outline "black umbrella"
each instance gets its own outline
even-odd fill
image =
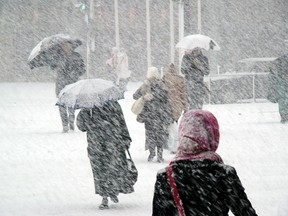
[[[66,42],[70,43],[72,44],[72,48],[75,49],[82,44],[81,40],[72,37],[68,35],[62,34],[57,34],[45,38],[38,43],[31,52],[28,58],[28,64],[30,67],[32,69],[36,67],[46,66],[50,66],[58,60],[60,56],[59,55],[61,52],[60,45]]]

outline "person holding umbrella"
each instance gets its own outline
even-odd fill
[[[85,73],[85,68],[84,61],[79,53],[74,51],[72,43],[68,42],[63,42],[65,43],[60,44],[59,57],[58,61],[51,65],[51,68],[57,72],[56,85],[55,91],[57,98],[61,91],[65,86],[69,84],[74,83],[80,79],[78,78]],[[59,110],[63,128],[63,133],[67,133],[69,130],[74,130],[75,111],[72,107],[67,108],[59,105]]]
[[[88,149],[88,155],[91,165],[94,179],[95,193],[100,195],[102,198],[102,202],[99,207],[99,209],[108,209],[108,196],[115,204],[119,201],[117,196],[120,192],[125,194],[134,192],[133,186],[127,182],[127,166],[126,153],[130,146],[131,139],[120,104],[116,101],[109,100],[101,106],[94,106],[92,109],[86,108],[81,109],[77,117],[77,126],[82,132],[87,132]]]
[[[55,91],[57,98],[63,88],[67,85],[76,82],[86,71],[85,67],[84,62],[80,54],[74,51],[76,48],[82,44],[81,40],[72,37],[68,35],[62,34],[57,34],[45,38],[38,43],[33,49],[30,54],[28,58],[28,64],[31,69],[33,69],[37,67],[48,66],[53,70],[57,71],[56,86]],[[59,106],[59,110],[63,128],[63,132],[66,133],[70,130],[74,130],[75,112],[73,108],[68,108],[64,106]]]
[[[213,50],[217,51],[220,50],[220,47],[216,41],[208,36],[200,34],[194,34],[183,37],[176,45],[176,48],[188,50],[185,54],[182,59],[181,70],[182,73],[185,77],[185,86],[188,98],[189,109],[202,109],[204,101],[203,99],[206,93],[210,93],[209,89],[205,86],[204,81],[204,76],[209,74],[210,72],[208,58],[202,54],[202,49],[209,51],[209,50]]]
[[[66,86],[59,95],[58,101],[55,105],[69,107],[76,109],[81,109],[77,117],[77,126],[80,131],[87,133],[87,139],[88,145],[87,149],[93,174],[95,190],[95,193],[102,197],[102,202],[99,209],[108,209],[108,197],[115,203],[119,201],[117,196],[120,192],[125,194],[134,192],[134,185],[137,181],[138,173],[135,165],[130,155],[129,150],[131,139],[120,104],[117,101],[124,98],[122,90],[118,87],[114,85],[112,81],[100,79],[83,79]],[[130,158],[125,157],[127,152]]]

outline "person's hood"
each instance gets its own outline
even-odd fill
[[[149,67],[147,71],[147,79],[159,79],[161,78],[158,70],[156,67]]]
[[[220,138],[218,121],[212,113],[208,111],[200,110],[190,110],[184,114],[181,120],[178,130],[178,138],[179,144],[177,154],[180,155],[193,154],[197,154],[203,152],[214,152],[217,150],[219,143],[219,138]]]
[[[168,72],[168,74],[177,74],[177,70],[175,65],[172,63],[169,65]]]

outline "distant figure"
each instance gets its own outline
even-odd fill
[[[122,48],[121,47],[120,52],[117,47],[113,47],[112,49],[111,58],[106,61],[106,63],[111,69],[115,76],[114,80],[115,84],[119,86],[122,89],[126,89],[126,86],[129,81],[129,79],[131,75],[131,71],[129,70],[129,66],[128,57],[124,49]]]
[[[67,85],[75,82],[79,80],[80,76],[82,76],[85,72],[85,68],[84,61],[79,53],[75,52],[72,48],[72,44],[68,42],[64,42],[61,46],[59,50],[58,62],[51,66],[51,69],[56,70],[57,74],[56,83],[56,87],[55,92],[57,97],[62,89]],[[75,112],[74,108],[68,108],[59,106],[59,110],[63,128],[63,132],[66,133],[70,130],[74,130]]]
[[[165,169],[159,171],[155,185],[153,203],[153,216],[171,216],[177,215],[183,216],[220,215],[227,216],[230,209],[234,215],[243,216],[256,216],[256,213],[248,199],[240,180],[234,167],[224,164],[220,156],[216,153],[219,143],[219,126],[217,120],[213,114],[207,111],[199,110],[190,110],[183,115],[179,127],[179,145],[176,156]]]
[[[288,54],[286,54],[282,56],[273,61],[272,67],[269,76],[270,86],[268,99],[273,102],[276,103],[278,102],[279,109],[279,113],[281,118],[281,123],[288,123]]]
[[[183,112],[186,112],[188,109],[187,97],[184,84],[184,79],[181,75],[177,74],[177,71],[175,66],[172,62],[169,66],[167,74],[164,75],[163,80],[167,88],[169,101],[172,111],[173,123],[168,127],[171,128],[171,132],[173,133],[173,126],[176,131],[174,131],[174,134],[170,134],[169,142],[168,144],[169,148],[171,151],[171,153],[176,153],[177,147],[177,127],[178,120]]]
[[[108,196],[115,204],[119,201],[117,197],[119,193],[132,193],[134,190],[133,186],[127,184],[126,179],[128,166],[127,163],[125,151],[130,147],[131,139],[129,133],[121,107],[119,103],[114,101],[109,101],[102,107],[95,107],[92,109],[81,109],[77,117],[77,125],[80,131],[87,132],[88,151],[88,155],[91,165],[94,179],[95,193],[100,195],[102,198],[102,202],[99,209],[108,209]]]
[[[185,86],[188,99],[189,107],[190,111],[192,109],[202,109],[204,101],[204,96],[209,92],[207,88],[204,83],[204,75],[209,75],[210,72],[208,58],[204,56],[200,48],[196,48],[191,51],[187,52],[183,57],[181,65],[181,72],[185,77]]]
[[[166,146],[167,149],[168,133],[168,127],[173,121],[171,109],[168,99],[168,94],[165,86],[156,67],[149,67],[147,73],[147,79],[133,95],[133,99],[136,100],[144,95],[145,103],[143,110],[137,117],[137,121],[144,123],[145,127],[145,133],[146,137],[145,144],[145,150],[149,149],[150,155],[149,153],[148,162],[152,161],[156,154],[156,147],[157,149],[157,162],[161,163],[164,161],[163,156],[163,150]]]

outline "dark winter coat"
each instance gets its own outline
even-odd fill
[[[279,112],[282,118],[288,121],[288,54],[286,54],[274,60],[272,65],[271,72],[268,77],[269,77],[270,89],[269,87],[268,95],[268,99],[273,102],[278,102],[279,106]]]
[[[55,91],[57,97],[58,96],[60,92],[66,85],[71,84],[77,81],[78,81],[79,77],[83,75],[85,72],[85,67],[84,62],[80,54],[74,51],[69,54],[65,54],[63,53],[58,55],[60,56],[57,64],[52,66],[51,67],[51,68],[57,70],[56,87]]]
[[[202,54],[198,56],[194,56],[193,54],[185,54],[183,57],[181,67],[181,72],[185,77],[185,84],[188,100],[190,107],[190,109],[201,108],[202,108],[204,95],[208,93],[209,92],[207,88],[204,83],[204,75],[208,75],[209,73],[209,65],[208,58]],[[200,104],[200,107],[198,107],[198,104]]]
[[[200,56],[195,56],[191,54],[185,54],[183,57],[181,65],[181,73],[186,77],[184,78],[192,81],[195,83],[201,82],[205,81],[203,79],[204,75],[208,75],[209,73],[209,65],[208,58],[202,54],[198,55]],[[198,60],[201,63],[199,64],[194,63]]]
[[[236,171],[233,167],[209,160],[199,161],[181,160],[183,161],[174,161],[172,166],[173,174],[183,206],[186,216],[228,216],[229,208],[235,216],[253,216],[257,215],[246,195],[243,187],[237,175]],[[166,169],[158,171],[153,202],[153,216],[175,216],[179,214],[175,204],[169,183],[167,179]]]
[[[133,98],[136,100],[142,96],[148,93],[152,94],[153,99],[149,101],[145,101],[144,107],[141,113],[137,115],[137,120],[145,124],[145,128],[146,138],[145,147],[146,151],[150,147],[167,147],[168,132],[167,128],[173,121],[172,113],[168,98],[168,94],[165,86],[162,80],[156,79],[152,79],[147,81],[133,94]]]
[[[130,193],[134,191],[133,187],[126,184],[127,164],[125,151],[130,145],[131,140],[121,107],[118,102],[108,102],[102,107],[96,107],[92,109],[82,109],[77,116],[77,125],[80,131],[87,132],[88,149],[88,154],[91,164],[94,178],[95,190],[96,194],[103,196],[117,195],[120,193]]]

